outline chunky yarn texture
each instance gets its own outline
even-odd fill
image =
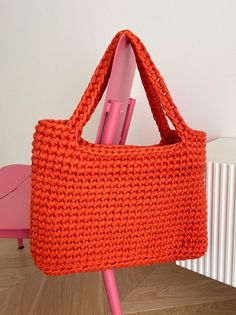
[[[204,132],[191,129],[184,121],[178,111],[160,74],[140,39],[129,30],[123,30],[116,34],[104,54],[78,106],[69,120],[40,120],[37,124],[33,142],[32,169],[31,222],[30,234],[31,238],[31,252],[37,266],[48,275],[58,275],[90,271],[96,271],[120,267],[153,264],[200,257],[205,253],[207,246],[207,224],[205,182],[206,136]],[[130,145],[116,145],[94,144],[82,138],[82,131],[100,100],[107,85],[114,55],[119,39],[124,34],[128,37],[135,53],[138,68],[152,112],[161,136],[161,143],[146,146]],[[174,129],[169,128],[167,117],[172,122]]]

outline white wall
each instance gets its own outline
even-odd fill
[[[30,163],[32,135],[35,125],[39,119],[46,118],[66,119],[71,115],[106,47],[117,31],[128,28],[138,35],[145,44],[154,61],[164,77],[175,101],[188,124],[194,128],[206,130],[209,139],[221,136],[236,136],[236,41],[236,0],[147,0],[108,0],[93,1],[65,0],[0,0],[0,164],[17,163]],[[156,129],[138,75],[135,80],[132,95],[138,100],[128,140],[131,144],[149,144],[157,142]],[[101,103],[85,130],[84,137],[91,141],[95,136],[101,107]]]

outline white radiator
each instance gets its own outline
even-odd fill
[[[217,280],[236,287],[236,139],[232,138],[221,138],[207,144],[207,157],[206,182],[208,209],[208,249],[205,255],[199,259],[181,261],[177,261],[176,264]]]

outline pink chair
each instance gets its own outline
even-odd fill
[[[29,238],[29,216],[30,202],[31,180],[30,176],[31,172],[31,167],[28,165],[20,165],[16,164],[6,166],[0,169],[0,238],[16,238],[18,242],[18,248],[21,249],[23,248],[23,239]]]
[[[109,144],[125,144],[126,139],[135,103],[134,99],[129,98],[133,80],[136,64],[133,51],[126,36],[123,36],[120,40],[115,54],[107,91],[107,93],[95,142]],[[31,180],[30,174],[32,168],[28,165],[16,165],[7,165],[0,169],[0,238],[16,238],[18,242],[18,248],[23,250],[23,239],[29,238],[30,212],[29,214],[30,204]],[[102,272],[105,287],[112,315],[122,315],[119,296],[113,271],[107,270]]]

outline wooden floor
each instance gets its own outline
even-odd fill
[[[24,250],[17,250],[16,240],[0,240],[0,315],[105,315],[109,314],[108,307],[102,281],[101,273],[90,273],[57,277],[49,277],[42,274],[34,265],[30,256],[28,241]],[[236,289],[182,268],[173,264],[158,265],[142,267],[117,269],[115,272],[122,301],[123,314],[138,315],[219,315],[236,315]]]

